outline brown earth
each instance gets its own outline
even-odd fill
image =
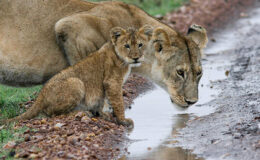
[[[16,152],[12,154],[16,157],[14,158],[39,159],[98,159],[102,160],[112,159],[118,156],[121,151],[119,150],[123,148],[119,145],[124,137],[124,130],[123,126],[119,126],[114,123],[108,122],[99,118],[89,118],[84,112],[80,112],[69,116],[65,115],[52,118],[35,119],[28,121],[24,121],[15,126],[15,128],[24,127],[28,128],[25,133],[21,135],[24,139],[24,141],[15,145]],[[127,152],[126,147],[123,152]]]
[[[15,151],[9,153],[19,158],[54,159],[115,159],[122,152],[126,153],[128,151],[122,147],[125,136],[125,129],[121,126],[115,125],[114,123],[105,121],[99,118],[90,119],[81,112],[75,115],[63,116],[38,120],[23,121],[15,126],[16,128],[26,126],[30,129],[23,134],[24,141],[17,143],[14,147]],[[174,12],[168,14],[161,20],[184,34],[187,30],[189,25],[193,23],[199,24],[205,27],[210,34],[216,28],[221,26],[228,22],[232,18],[245,15],[243,13],[247,7],[253,4],[254,0],[191,0],[191,2]],[[124,92],[123,94],[126,106],[130,106],[134,99],[140,94],[151,88],[152,84],[142,77],[132,74],[124,86]]]

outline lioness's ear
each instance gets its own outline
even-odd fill
[[[160,51],[162,50],[164,45],[170,45],[170,41],[169,37],[167,33],[164,29],[160,28],[156,28],[153,33],[152,38],[152,39],[154,43],[155,50],[158,52],[162,52]]]
[[[151,36],[152,38],[153,31],[153,27],[149,25],[145,25],[139,29],[139,33],[143,34],[149,37],[148,38],[150,41]]]
[[[202,49],[206,47],[208,41],[206,29],[199,25],[194,24],[192,25],[191,25],[188,31],[188,37],[189,37],[198,45],[200,49]]]
[[[115,27],[110,30],[110,35],[112,43],[115,45],[119,37],[126,33],[126,32],[123,28],[119,27]]]

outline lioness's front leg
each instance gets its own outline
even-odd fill
[[[109,31],[112,26],[109,21],[103,18],[97,17],[84,13],[77,14],[60,19],[55,25],[55,29],[56,39],[59,46],[65,55],[70,65],[73,65],[91,53],[98,50],[109,38]]]
[[[114,114],[116,118],[118,123],[128,127],[133,127],[134,122],[130,119],[126,119],[125,116],[125,111],[123,98],[122,93],[122,88],[121,83],[114,81],[108,81],[104,83],[106,96],[111,105],[113,109],[113,114]]]

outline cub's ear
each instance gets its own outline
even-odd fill
[[[149,25],[145,25],[139,29],[139,33],[142,34],[146,35],[148,38],[148,40],[150,40],[152,36],[153,32],[153,27]]]
[[[115,27],[110,30],[110,35],[112,43],[115,45],[119,37],[125,34],[126,32],[127,31],[120,27]]]
[[[158,52],[161,52],[162,51],[164,46],[168,46],[170,45],[170,41],[169,37],[167,33],[164,29],[160,28],[156,28],[153,32],[152,39],[154,43],[155,50]]]
[[[190,37],[199,47],[201,49],[205,48],[208,42],[207,33],[206,29],[199,25],[193,24],[193,26],[192,24],[188,30],[188,34],[187,32],[188,37]]]

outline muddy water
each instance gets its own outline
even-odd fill
[[[207,115],[214,112],[215,108],[204,104],[214,99],[220,92],[211,82],[224,79],[228,76],[228,72],[226,72],[229,68],[230,64],[230,60],[214,53],[220,53],[227,54],[224,52],[230,48],[222,44],[218,49],[207,48],[202,62],[203,64],[203,76],[200,82],[199,89],[199,100],[196,104],[185,110],[181,109],[177,106],[171,103],[169,96],[163,89],[157,86],[151,91],[135,99],[132,109],[126,112],[126,116],[130,117],[134,120],[135,126],[132,132],[128,135],[132,142],[128,148],[129,153],[127,159],[139,160],[143,159],[156,160],[200,160],[197,155],[192,154],[192,151],[174,147],[176,134],[178,134],[177,130],[183,128],[188,120],[198,117]]]

